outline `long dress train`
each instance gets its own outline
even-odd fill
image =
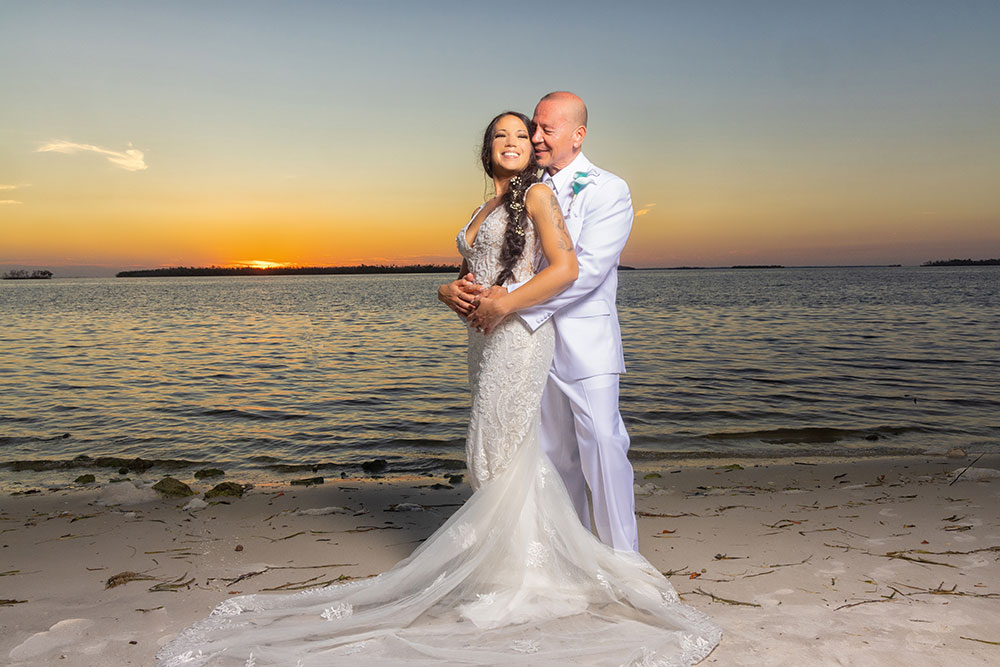
[[[668,667],[696,664],[719,642],[721,630],[703,614],[681,603],[671,584],[639,554],[616,551],[598,541],[580,522],[560,477],[538,446],[539,407],[555,341],[550,323],[532,333],[515,317],[488,336],[469,331],[469,371],[473,397],[467,451],[470,478],[477,492],[407,559],[375,578],[284,595],[250,595],[224,600],[210,616],[184,631],[157,654],[160,667],[183,665],[256,666],[383,665],[387,666],[496,665],[550,666],[567,664],[605,666]],[[482,282],[496,275],[506,216],[501,206],[484,220],[471,247],[462,228],[458,247]],[[514,274],[517,281],[531,276],[535,243],[531,225],[526,230],[526,251]]]

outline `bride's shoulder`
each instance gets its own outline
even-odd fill
[[[546,184],[541,182],[537,182],[530,185],[525,193],[525,204],[529,209],[535,206],[543,205],[548,206],[556,199],[553,190]]]

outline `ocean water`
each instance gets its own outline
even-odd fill
[[[77,456],[136,458],[159,461],[145,474],[155,477],[170,469],[183,478],[209,463],[247,480],[359,474],[362,461],[385,458],[388,474],[441,474],[462,469],[468,403],[464,326],[434,298],[436,287],[450,275],[402,275],[100,279],[0,282],[0,487],[66,484],[82,472],[95,472],[100,480],[119,475],[115,461],[96,468]],[[935,453],[957,446],[970,451],[1000,451],[1000,267],[872,268],[621,271],[619,306],[628,372],[622,379],[622,412],[633,441],[631,454],[637,462],[713,457],[851,457]]]

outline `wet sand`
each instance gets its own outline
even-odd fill
[[[972,459],[918,458],[839,463],[749,463],[706,466],[704,462],[640,470],[636,476],[641,552],[667,575],[685,601],[711,615],[724,629],[723,642],[702,665],[987,665],[1000,660],[1000,456],[984,457],[954,484],[948,484]],[[404,557],[469,496],[468,485],[431,489],[443,479],[416,478],[385,480],[334,480],[315,487],[257,486],[241,497],[189,506],[191,499],[165,499],[127,482],[92,490],[52,491],[0,498],[0,663],[15,665],[151,665],[157,648],[230,595],[306,588],[377,574]],[[191,485],[201,493],[214,485],[207,482]]]

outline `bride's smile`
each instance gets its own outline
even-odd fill
[[[511,115],[502,117],[497,123],[494,132],[492,147],[492,159],[496,176],[509,176],[524,170],[528,164],[533,150],[528,129],[518,117]]]

